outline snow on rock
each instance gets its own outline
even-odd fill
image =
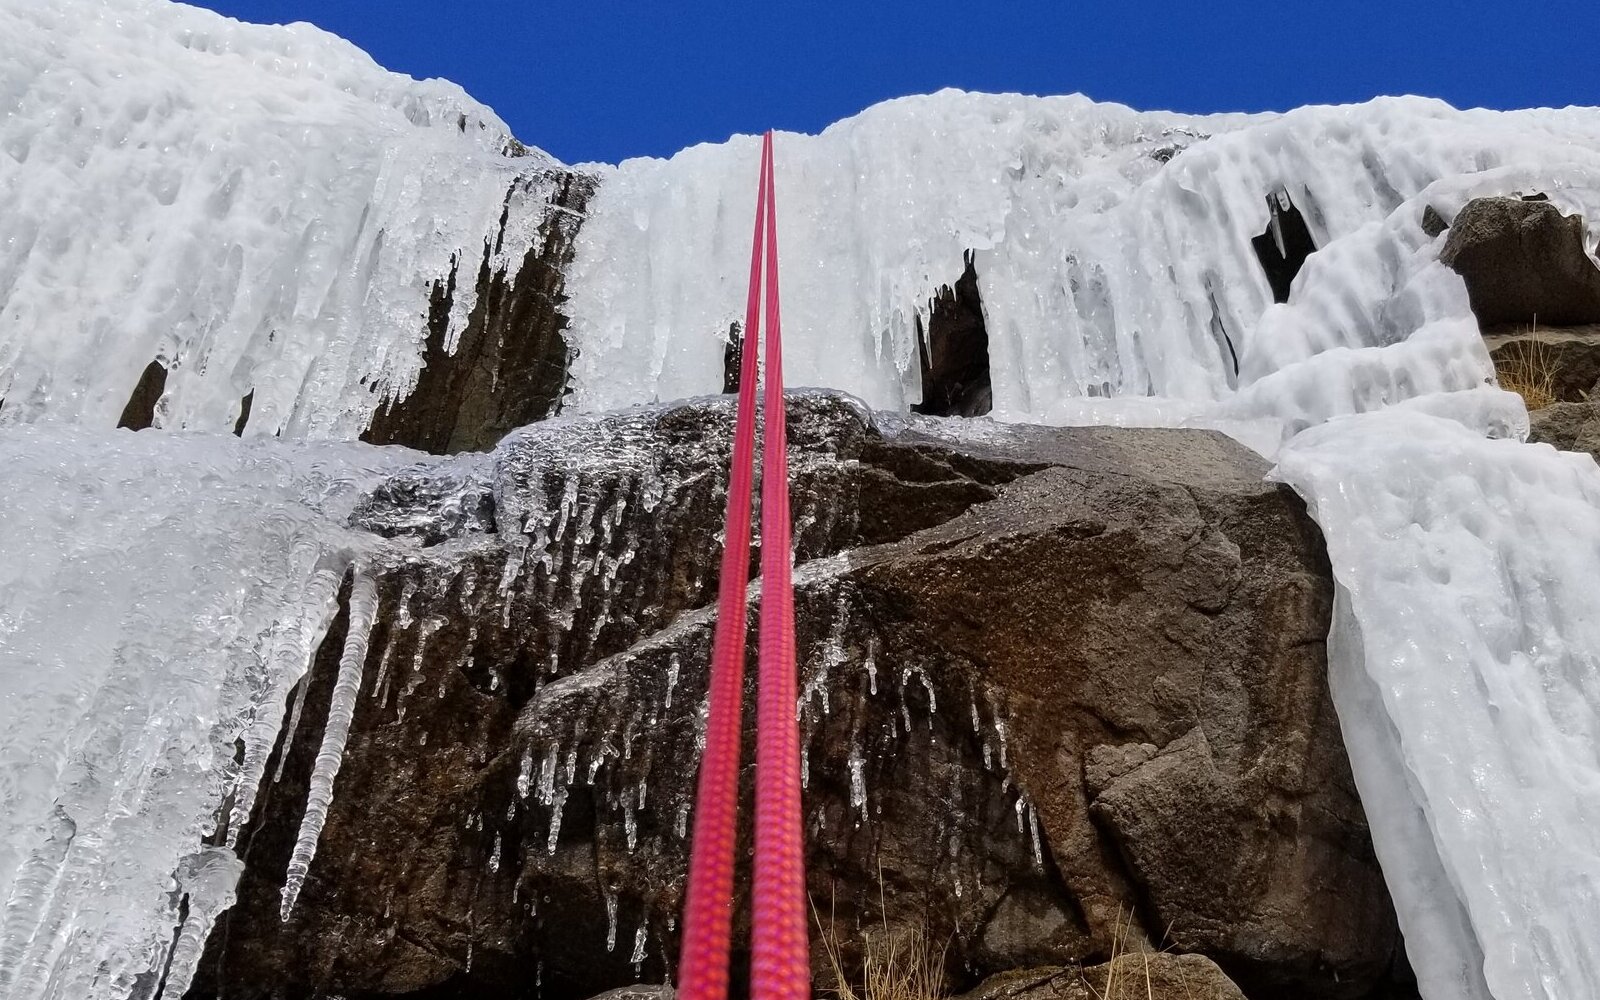
[[[417,456],[398,449],[240,442],[231,437],[13,427],[0,434],[0,707],[0,964],[0,998],[125,998],[139,981],[159,974],[172,947],[172,978],[197,960],[210,920],[229,904],[240,866],[227,846],[201,847],[201,839],[219,833],[218,804],[236,787],[252,795],[283,714],[284,697],[301,675],[332,611],[333,586],[370,542],[341,526],[360,486]],[[184,896],[191,924],[173,941]]]
[[[522,259],[548,207],[550,158],[514,142],[501,120],[452,84],[392,75],[347,42],[307,25],[255,26],[163,0],[55,0],[0,6],[0,369],[0,424],[52,420],[112,427],[140,374],[153,358],[170,371],[155,426],[217,431],[232,430],[251,391],[249,433],[354,438],[386,395],[403,395],[417,377],[432,282],[449,276],[458,257],[474,275],[480,256],[497,268]],[[474,304],[474,283],[463,280],[451,305],[450,336],[458,334]]]

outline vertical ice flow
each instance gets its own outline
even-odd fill
[[[313,767],[305,810],[289,863],[282,891],[281,919],[287,921],[291,915],[315,854],[333,797],[335,780],[341,765],[361,686],[368,644],[378,602],[375,583],[371,575],[357,570],[351,589],[348,604],[348,627],[322,740]]]

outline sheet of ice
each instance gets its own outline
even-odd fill
[[[151,988],[174,948],[170,976],[181,982],[198,956],[209,922],[229,902],[240,866],[226,846],[202,847],[202,838],[216,831],[219,805],[241,776],[234,741],[243,738],[246,759],[262,759],[275,738],[288,689],[307,668],[312,642],[290,641],[326,624],[334,594],[316,581],[331,572],[336,580],[370,541],[341,527],[356,489],[382,471],[417,459],[415,453],[350,445],[300,445],[217,436],[15,427],[0,432],[0,680],[0,995],[9,1000],[125,1000],[139,983]],[[191,925],[174,942],[180,896],[186,894]]]
[[[27,0],[0,7],[0,425],[49,419],[112,428],[145,366],[158,357],[170,371],[157,426],[231,431],[247,394],[254,392],[247,433],[354,438],[384,395],[409,391],[419,369],[431,281],[446,279],[457,256],[468,279],[457,284],[449,337],[456,336],[471,308],[480,258],[496,266],[520,261],[548,209],[551,158],[514,143],[501,120],[452,84],[389,74],[351,44],[308,25],[255,26],[164,0]]]
[[[1593,934],[1600,921],[1600,615],[1596,615],[1593,584],[1600,561],[1600,470],[1591,458],[1513,441],[1490,440],[1457,422],[1403,408],[1332,421],[1301,434],[1283,450],[1277,474],[1306,496],[1326,534],[1342,610],[1331,680],[1364,803],[1428,998],[1493,995],[1498,1000],[1600,996],[1600,957]]]

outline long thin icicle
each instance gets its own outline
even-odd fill
[[[179,881],[188,901],[188,913],[173,946],[161,997],[177,1000],[187,994],[203,953],[206,940],[218,916],[235,902],[237,885],[245,865],[230,849],[207,848],[186,861],[179,873]]]
[[[240,831],[250,818],[283,717],[280,707],[286,697],[308,672],[312,658],[336,611],[337,590],[346,568],[342,561],[330,559],[319,565],[299,607],[299,613],[286,626],[281,618],[278,627],[284,631],[275,639],[270,656],[269,690],[244,737],[245,749],[226,837],[226,846],[234,849]],[[282,760],[287,758],[295,727],[292,723],[286,731]],[[297,709],[304,698],[296,701]]]
[[[281,920],[288,921],[314,856],[333,796],[334,782],[340,767],[360,689],[370,633],[377,606],[376,585],[371,577],[358,571],[352,587],[349,603],[349,623],[324,734],[311,777],[306,809],[289,864],[282,893]]]

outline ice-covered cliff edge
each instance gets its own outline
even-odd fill
[[[1134,111],[1084,100],[944,93],[881,104],[818,135],[778,137],[788,363],[794,381],[847,389],[886,409],[920,398],[915,330],[971,250],[986,321],[996,417],[1005,420],[1219,425],[1283,461],[1280,474],[1307,495],[1328,534],[1346,610],[1334,680],[1361,781],[1393,888],[1428,997],[1566,998],[1595,992],[1600,962],[1584,932],[1600,920],[1591,729],[1600,715],[1598,648],[1580,609],[1599,559],[1596,467],[1516,442],[1526,424],[1520,401],[1499,392],[1460,278],[1442,265],[1427,210],[1447,220],[1472,196],[1541,191],[1567,212],[1600,212],[1600,111],[1463,112],[1417,98],[1259,116],[1192,117]],[[58,423],[109,431],[152,360],[167,372],[153,417],[166,430],[353,439],[417,383],[432,334],[448,357],[478,304],[474,272],[517,271],[553,211],[556,163],[513,142],[497,118],[451,85],[393,77],[348,44],[304,26],[265,29],[157,0],[24,0],[0,5],[0,440],[9,517],[0,679],[19,721],[5,749],[11,823],[0,842],[0,985],[18,995],[74,995],[89,961],[134,970],[166,912],[150,895],[173,871],[146,857],[113,905],[135,922],[76,953],[67,919],[94,886],[94,860],[66,853],[59,802],[77,848],[116,851],[109,813],[74,805],[100,740],[138,771],[171,748],[122,742],[139,723],[74,702],[122,669],[152,713],[170,704],[156,677],[201,700],[172,745],[202,746],[254,707],[203,689],[209,664],[254,656],[175,604],[155,612],[104,577],[72,583],[124,550],[124,535],[89,530],[79,493],[134,512],[124,530],[155,564],[167,530],[211,573],[151,590],[214,607],[314,618],[304,565],[281,565],[274,525],[307,517],[294,463],[250,473],[272,453],[201,436],[163,445],[195,468],[179,485],[140,484],[157,446],[22,426]],[[658,159],[585,169],[599,180],[565,278],[572,407],[595,410],[719,389],[723,333],[738,314],[757,144],[742,137]],[[209,773],[174,791],[187,804],[160,827],[162,858],[179,859],[219,785]],[[1257,246],[1291,255],[1283,229],[1291,205],[1313,247],[1281,302]],[[116,631],[47,669],[45,636],[69,635],[119,602]],[[49,743],[47,781],[28,733],[59,739],[72,718],[89,725],[82,743]],[[238,480],[230,499],[174,505],[219,478]],[[321,523],[303,528],[317,552],[330,536]],[[222,537],[244,583],[222,573]]]

